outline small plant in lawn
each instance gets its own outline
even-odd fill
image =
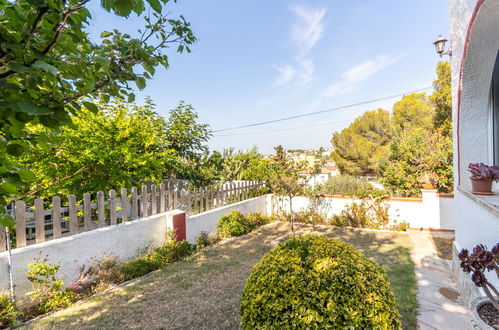
[[[264,214],[259,212],[254,212],[256,213],[251,213],[247,214],[246,219],[247,217],[247,221],[255,227],[259,227],[269,223],[273,221],[274,220],[270,217]]]
[[[245,234],[253,230],[256,227],[251,223],[248,220],[241,212],[237,210],[233,210],[228,214],[221,217],[217,225],[218,233],[221,238],[226,238],[236,236],[240,236]]]
[[[200,250],[204,248],[212,245],[219,241],[219,239],[215,232],[214,235],[204,231],[200,231],[202,232],[196,237],[196,249]]]
[[[499,311],[499,300],[495,297],[499,297],[499,291],[493,284],[488,281],[484,273],[490,271],[494,272],[499,280],[499,243],[497,243],[489,252],[484,245],[480,244],[474,247],[471,255],[467,249],[462,249],[458,256],[461,261],[461,267],[465,273],[472,273],[471,279],[477,287],[481,287],[494,307]]]
[[[27,294],[35,305],[32,311],[36,314],[43,314],[56,309],[66,307],[68,306],[76,300],[76,295],[71,288],[63,289],[64,281],[56,275],[61,265],[53,265],[48,263],[48,256],[45,257],[34,258],[34,262],[28,265],[29,270],[27,272],[28,278],[32,283],[33,291],[27,293]],[[74,286],[73,282],[69,285]]]
[[[17,318],[21,313],[17,309],[15,302],[10,298],[8,294],[0,293],[0,327],[1,329],[13,326],[17,323]]]

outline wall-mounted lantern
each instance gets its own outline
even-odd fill
[[[441,58],[443,54],[444,55],[447,55],[452,56],[452,51],[449,46],[449,49],[446,53],[445,48],[446,42],[449,41],[440,35],[437,39],[433,44],[435,45],[436,51],[440,56]]]

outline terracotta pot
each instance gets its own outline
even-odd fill
[[[422,184],[422,189],[427,190],[434,190],[435,188],[435,186],[431,184]]]
[[[471,179],[472,185],[472,192],[476,194],[492,194],[492,180],[490,179]]]

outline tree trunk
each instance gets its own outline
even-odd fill
[[[290,206],[290,219],[291,225],[292,235],[293,239],[295,237],[294,222],[293,212],[292,205],[292,196],[289,196],[290,200],[289,202]]]

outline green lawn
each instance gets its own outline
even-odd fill
[[[239,329],[239,302],[246,279],[254,266],[265,253],[271,249],[277,238],[289,234],[289,224],[275,222],[249,234],[210,248],[185,261],[175,263],[112,291],[85,300],[73,306],[32,323],[28,327],[33,329],[64,328],[77,327],[81,329],[124,328],[137,328],[170,329],[174,328],[211,329]],[[297,232],[301,234],[321,234],[346,241],[354,245],[368,256],[374,258],[385,270],[396,296],[398,308],[405,328],[416,329],[416,314],[417,310],[416,283],[413,265],[410,258],[411,240],[407,233],[401,233],[345,229],[307,225],[299,225]]]

